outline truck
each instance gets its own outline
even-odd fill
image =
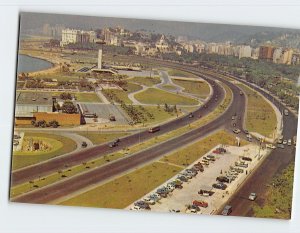
[[[149,128],[148,132],[151,133],[152,133],[156,132],[160,130],[160,126],[157,126]]]

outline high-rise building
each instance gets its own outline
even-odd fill
[[[239,59],[245,57],[246,57],[250,58],[252,53],[252,50],[250,46],[248,45],[242,45],[241,47],[240,45],[239,52]]]
[[[266,46],[260,46],[259,51],[259,59],[264,59],[272,61],[273,60],[273,56],[275,49],[274,47],[268,45]]]

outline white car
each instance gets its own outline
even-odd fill
[[[277,148],[272,144],[266,144],[266,148],[273,149]]]
[[[287,144],[287,140],[283,140],[283,145],[286,145]]]
[[[248,198],[249,200],[254,201],[257,197],[256,193],[250,193],[250,194]]]
[[[147,197],[142,200],[151,205],[153,205],[155,204],[155,201],[152,199],[148,197]]]
[[[289,139],[287,144],[289,145],[287,146],[291,146],[292,145],[292,141],[293,140]]]
[[[136,210],[137,211],[142,210],[139,206],[135,206],[129,209],[132,210]]]

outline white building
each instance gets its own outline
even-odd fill
[[[242,45],[241,47],[240,45],[239,52],[239,59],[245,57],[246,57],[250,58],[252,54],[252,50],[250,46],[248,45]]]
[[[66,28],[68,29],[62,29],[62,39],[60,43],[61,46],[64,46],[69,44],[80,43],[88,43],[86,42],[94,43],[96,40],[96,33],[93,31],[84,31],[73,29]]]

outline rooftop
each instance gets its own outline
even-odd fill
[[[19,105],[28,105],[32,104],[37,105],[47,105],[52,106],[53,102],[51,93],[29,92],[17,92],[16,95],[16,104]]]

